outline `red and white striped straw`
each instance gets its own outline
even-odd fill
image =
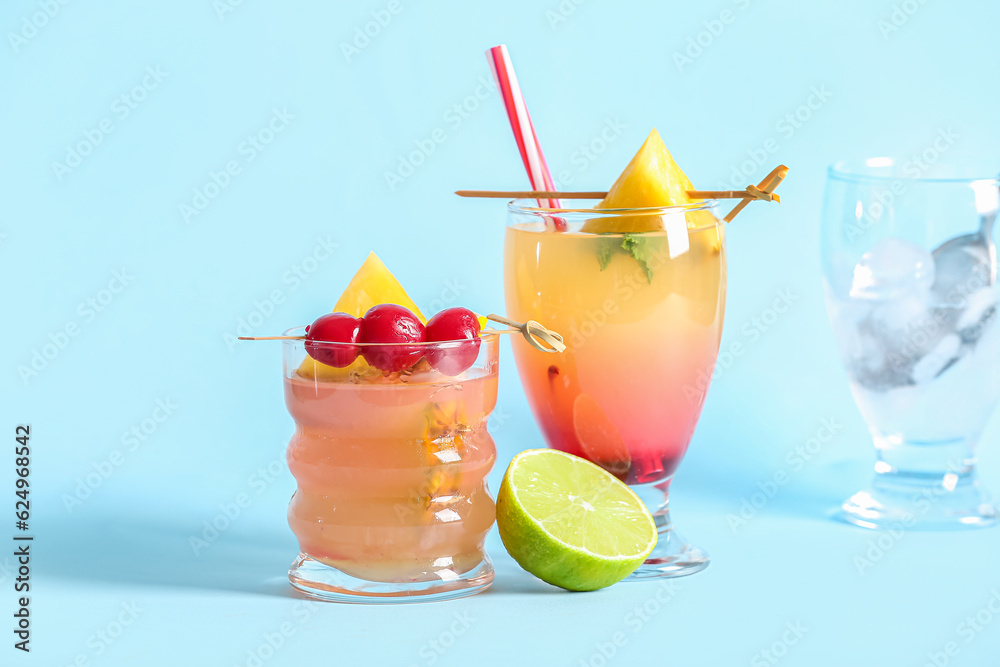
[[[556,189],[532,123],[505,44],[488,49],[487,56],[500,93],[525,167],[533,189],[550,191]],[[557,199],[538,200],[539,207],[550,208],[562,208],[561,201]],[[553,221],[557,229],[565,229],[565,221],[554,217]]]

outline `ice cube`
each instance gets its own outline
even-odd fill
[[[882,335],[874,329],[871,314],[882,303],[859,300],[844,302],[831,299],[829,303],[831,318],[836,335],[839,351],[852,380],[862,386],[875,391],[883,391],[889,388],[911,384],[910,372],[912,364],[908,359],[899,364],[890,352]]]
[[[958,359],[962,343],[960,337],[953,332],[943,337],[933,349],[915,363],[912,372],[912,378],[918,384],[930,381],[938,376]]]
[[[990,311],[996,308],[997,295],[995,289],[991,287],[984,287],[971,294],[966,301],[965,308],[956,324],[956,329],[962,330],[979,325],[993,316]]]
[[[882,340],[888,350],[904,350],[910,347],[923,348],[929,342],[928,340],[940,327],[935,323],[934,312],[924,295],[909,293],[890,300],[875,302],[869,320],[871,331]]]
[[[893,299],[909,294],[926,294],[934,283],[934,259],[930,252],[918,245],[898,237],[888,237],[880,240],[868,250],[854,268],[850,296],[854,298],[879,299]]]
[[[939,302],[953,306],[961,306],[966,305],[968,294],[977,288],[993,284],[996,271],[994,255],[986,245],[969,242],[970,235],[953,239],[936,250],[934,256],[936,269],[934,283],[932,288],[936,298]]]
[[[853,373],[860,377],[866,377],[879,373],[885,364],[885,351],[879,339],[867,331],[857,331],[851,343],[849,362]]]

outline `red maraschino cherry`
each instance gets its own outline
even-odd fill
[[[335,312],[322,315],[306,328],[306,337],[305,348],[310,357],[321,363],[339,368],[347,367],[354,362],[359,353],[359,347],[355,344],[359,341],[361,320],[343,312]]]
[[[449,376],[459,375],[473,365],[478,356],[481,341],[480,336],[481,329],[478,317],[471,311],[465,308],[455,307],[440,311],[428,321],[425,330],[425,337],[428,342],[462,341],[453,344],[440,346],[428,346],[426,353],[427,360],[433,368]]]
[[[412,366],[425,354],[422,346],[414,344],[425,341],[425,328],[416,316],[405,307],[393,304],[380,304],[369,309],[362,320],[360,342],[365,343],[379,343],[384,345],[363,345],[362,353],[366,361],[372,366],[386,372],[399,372]],[[390,343],[401,343],[401,345],[385,345]]]

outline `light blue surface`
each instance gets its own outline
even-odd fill
[[[948,128],[959,136],[953,154],[998,155],[995,3],[848,1],[835,3],[747,0],[701,3],[526,2],[274,3],[201,0],[161,3],[10,0],[0,8],[2,33],[19,32],[32,18],[45,26],[0,46],[3,138],[0,262],[3,431],[12,445],[15,423],[33,425],[33,652],[16,652],[4,623],[0,664],[251,665],[269,636],[282,646],[261,664],[603,664],[600,649],[620,636],[611,664],[752,665],[930,664],[930,653],[952,665],[995,665],[1000,647],[1000,620],[982,611],[978,632],[965,619],[988,606],[1000,587],[996,566],[1000,532],[879,535],[829,522],[824,513],[864,483],[874,457],[834,350],[822,300],[816,233],[826,164],[837,157],[920,153]],[[521,188],[527,184],[500,101],[479,82],[490,80],[484,49],[506,42],[558,184],[584,190],[606,188],[654,124],[696,185],[746,185],[780,162],[792,167],[779,205],[753,204],[729,230],[730,290],[723,350],[742,342],[742,354],[723,360],[693,443],[673,489],[675,517],[684,533],[714,556],[709,569],[663,590],[652,584],[622,584],[594,594],[565,594],[534,580],[508,559],[494,532],[488,542],[499,572],[491,593],[452,603],[385,608],[308,604],[292,596],[283,576],[297,549],[283,513],[294,483],[281,461],[292,426],[281,401],[278,346],[226,342],[248,318],[254,334],[275,334],[327,310],[368,250],[375,249],[428,310],[453,301],[480,310],[501,309],[502,203],[454,198],[455,188]],[[541,445],[506,348],[496,435],[500,453],[492,488],[515,451]],[[197,556],[188,541],[241,493],[252,502]],[[71,323],[77,332],[37,375],[23,382],[17,370]],[[445,140],[392,190],[384,174],[430,136]],[[984,437],[982,476],[1000,492],[1000,457],[995,419]],[[232,161],[228,185],[186,222],[181,211]],[[52,165],[103,124],[102,141],[67,174]],[[0,614],[11,626],[14,600],[9,558],[0,557]],[[781,471],[785,482],[738,527],[730,519]],[[349,59],[340,47],[374,18],[389,22]],[[0,488],[13,524],[13,448],[5,445]],[[69,509],[65,500],[91,472],[110,470],[87,498]],[[793,454],[831,421],[836,434],[806,457]],[[273,142],[255,150],[247,137],[274,130]],[[704,44],[689,64],[677,61],[692,41]],[[117,632],[117,618],[130,623],[109,645],[98,633]],[[773,318],[772,302],[789,298],[788,311]],[[118,271],[129,284],[103,294]],[[141,441],[123,435],[135,426],[148,432]],[[773,664],[759,652],[785,653]]]

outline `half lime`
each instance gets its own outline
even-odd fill
[[[652,516],[636,495],[622,482],[598,466],[584,459],[557,450],[537,449],[523,451],[514,457],[505,474],[497,499],[497,522],[500,536],[508,552],[524,569],[550,584],[574,591],[596,590],[620,581],[634,571],[655,547],[657,534]]]

